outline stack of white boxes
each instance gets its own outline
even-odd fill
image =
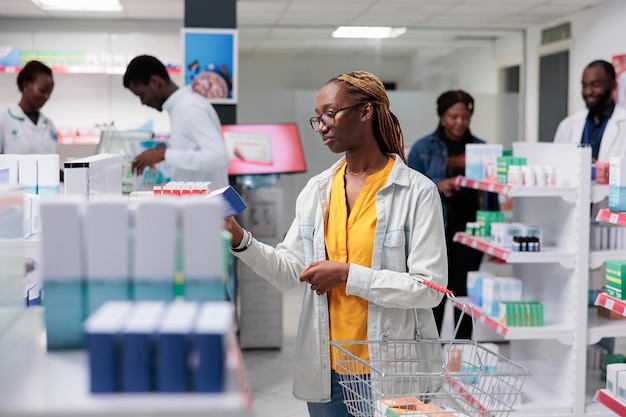
[[[237,261],[237,287],[239,307],[239,331],[240,345],[242,349],[253,348],[282,348],[283,332],[282,294],[269,283],[244,264]],[[242,215],[242,223],[260,242],[275,246],[283,240],[282,220],[283,216],[283,189],[271,187],[264,187],[246,191],[243,197],[249,207]]]

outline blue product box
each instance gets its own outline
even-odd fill
[[[225,302],[209,302],[203,303],[194,330],[194,343],[198,361],[197,366],[194,370],[194,389],[198,392],[220,392],[224,390],[225,366],[228,344],[228,337],[232,330],[234,313],[231,303]]]
[[[112,301],[104,304],[98,309],[85,321],[84,326],[86,337],[86,348],[88,352],[90,377],[90,388],[92,393],[110,393],[120,391],[121,375],[120,361],[121,357],[121,347],[119,337],[119,333],[132,308],[132,303],[128,301]]]
[[[163,313],[165,309],[165,303],[157,301],[144,301],[136,303],[125,326],[122,330],[121,337],[122,354],[121,359],[121,389],[125,392],[148,392],[155,389],[155,380],[156,344],[155,335]]]
[[[247,206],[235,189],[230,186],[229,186],[211,191],[206,198],[221,198],[223,205],[224,209],[223,216],[225,218],[239,215],[245,210]]]
[[[191,335],[199,308],[198,303],[185,301],[177,301],[169,304],[162,321],[157,332],[157,360],[156,364],[157,390],[161,392],[185,392],[191,390],[191,371],[189,367],[189,358],[191,354]]]
[[[621,187],[610,185],[609,187],[608,206],[609,210],[617,212],[626,212],[626,187]]]

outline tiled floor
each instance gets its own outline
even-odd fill
[[[283,293],[283,328],[284,334],[282,349],[266,350],[243,350],[243,357],[246,375],[251,392],[253,417],[308,417],[306,402],[295,399],[292,394],[292,369],[296,334],[302,296],[303,287],[298,289]]]

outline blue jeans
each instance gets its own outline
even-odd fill
[[[344,397],[342,389],[339,383],[339,376],[335,371],[331,371],[331,402],[327,403],[307,402],[308,411],[310,417],[353,417],[348,411],[344,403]]]

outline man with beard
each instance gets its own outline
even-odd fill
[[[626,156],[626,109],[616,104],[613,97],[617,85],[615,69],[608,61],[597,60],[590,63],[584,68],[582,79],[582,95],[588,110],[582,110],[562,120],[557,129],[554,139],[554,143],[577,143],[589,145],[592,149],[592,161],[596,160],[608,162],[611,156]]]

